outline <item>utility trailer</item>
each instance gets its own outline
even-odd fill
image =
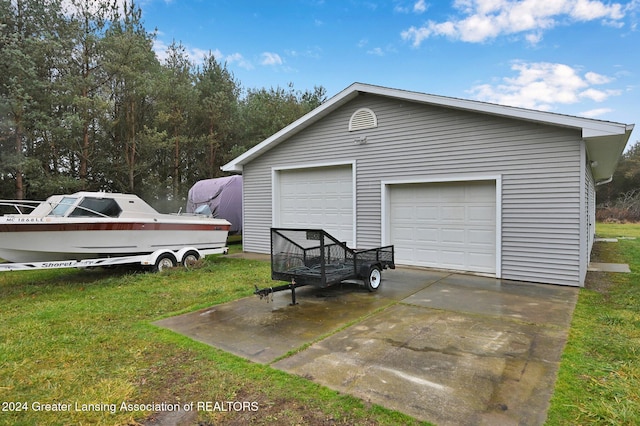
[[[160,249],[148,254],[120,256],[74,260],[42,261],[36,262],[14,263],[0,263],[0,272],[12,271],[50,269],[73,268],[111,267],[123,265],[140,265],[141,267],[148,268],[155,272],[180,265],[188,268],[194,265],[199,259],[211,254],[224,254],[228,253],[228,247],[202,250],[191,247],[185,247],[179,250]]]
[[[254,293],[262,298],[278,291],[291,290],[292,304],[296,305],[295,288],[310,285],[320,288],[324,288],[348,280],[356,279],[361,280],[369,291],[375,291],[379,288],[381,281],[381,271],[388,268],[395,269],[393,245],[371,249],[361,250],[349,248],[345,242],[341,242],[322,229],[303,229],[271,228],[271,275],[273,280],[285,281],[289,284],[261,289],[256,288]]]

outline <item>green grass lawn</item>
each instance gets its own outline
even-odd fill
[[[153,321],[251,295],[255,286],[271,286],[269,263],[212,255],[198,270],[186,271],[177,269],[158,274],[95,270],[55,270],[0,273],[0,403],[0,425],[135,424],[149,419],[153,412],[132,404],[195,404],[190,424],[382,424],[419,424],[411,418],[328,389],[303,378],[248,361],[152,325]],[[627,236],[639,239],[597,244],[593,260],[629,263],[634,274],[589,274],[587,288],[581,290],[549,413],[549,425],[600,424],[640,424],[640,369],[638,363],[640,340],[640,278],[640,225],[598,225],[599,236]],[[220,411],[226,402],[246,403],[244,412]]]

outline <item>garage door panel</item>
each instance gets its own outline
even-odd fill
[[[495,245],[495,231],[491,230],[470,229],[468,233],[468,240],[469,244],[480,245],[484,246],[488,248],[493,248]]]
[[[467,209],[467,218],[469,222],[478,223],[485,223],[493,227],[495,220],[495,205],[487,206],[479,205],[481,206],[469,206]]]
[[[453,269],[461,269],[465,267],[465,252],[462,250],[445,250],[440,250],[442,267]]]
[[[495,198],[495,187],[488,186],[483,183],[485,182],[479,182],[477,183],[470,183],[466,188],[466,201],[475,202],[481,202],[485,201],[489,199]]]
[[[433,221],[437,221],[439,214],[437,205],[430,207],[416,207],[416,218],[420,221],[424,221],[428,222]]]
[[[414,212],[414,208],[411,206],[397,205],[399,206],[394,206],[392,214],[396,217],[399,222],[405,220],[412,221],[415,215]]]
[[[441,218],[445,218],[450,221],[458,221],[465,222],[465,206],[442,206],[440,212]]]
[[[493,256],[489,255],[485,255],[472,253],[469,257],[470,264],[479,272],[491,272],[495,267],[494,262],[495,260]]]
[[[450,185],[448,188],[439,188],[434,191],[434,198],[438,197],[440,202],[445,202],[443,203],[452,202],[464,202],[466,198],[466,193],[465,188]]]
[[[441,229],[441,242],[445,244],[449,244],[454,243],[464,244],[465,240],[465,230],[460,229],[456,230],[452,229]]]
[[[311,228],[322,228],[339,239],[353,245],[353,177],[352,166],[323,167],[278,171],[278,197],[275,223],[279,226],[286,227]]]
[[[413,255],[419,256],[424,262],[429,264],[432,266],[436,266],[439,261],[440,253],[438,250],[432,249],[421,248],[417,248],[411,251]]]
[[[396,230],[396,237],[398,241],[402,241],[407,242],[412,241],[414,232],[414,228],[412,227],[403,227],[399,226]]]
[[[439,233],[437,228],[416,228],[415,231],[408,235],[408,239],[412,240],[417,238],[426,243],[437,243],[439,240]]]
[[[325,210],[327,211],[333,208],[326,206],[324,201],[313,198],[309,198],[307,199],[302,199],[298,200],[298,203],[302,204],[302,203],[306,204],[306,210],[315,211],[320,211]],[[332,205],[331,200],[326,200],[327,204],[328,202],[330,207]]]
[[[408,248],[397,248],[394,253],[396,257],[409,258],[413,257],[414,255],[413,250]]]
[[[496,191],[495,181],[464,182],[394,185],[390,186],[390,242],[395,245],[397,263],[487,273],[495,273],[496,255]]]

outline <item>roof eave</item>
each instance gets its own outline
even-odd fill
[[[597,183],[610,181],[616,169],[621,156],[624,151],[634,127],[634,125],[626,125],[621,133],[615,134],[611,133],[604,135],[585,137],[584,138],[588,158],[594,180]]]
[[[592,168],[595,176],[601,176],[610,172],[609,177],[613,174],[620,155],[623,151],[630,136],[633,126],[624,124],[566,115],[462,99],[427,94],[358,83],[353,83],[317,108],[300,118],[230,162],[221,167],[222,171],[242,173],[243,166],[266,151],[324,117],[334,110],[362,93],[366,93],[468,111],[524,120],[579,130],[587,145],[587,151],[591,160],[599,165],[597,170]]]

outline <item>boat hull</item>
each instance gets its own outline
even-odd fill
[[[225,247],[229,229],[229,225],[217,223],[209,223],[205,220],[193,220],[191,224],[183,221],[163,222],[154,221],[142,222],[105,220],[81,221],[70,223],[47,218],[47,220],[24,222],[0,222],[0,258],[10,262],[30,262],[64,260],[77,260],[101,257],[113,257],[152,253],[161,249],[178,250],[185,247],[192,247],[202,250]]]

